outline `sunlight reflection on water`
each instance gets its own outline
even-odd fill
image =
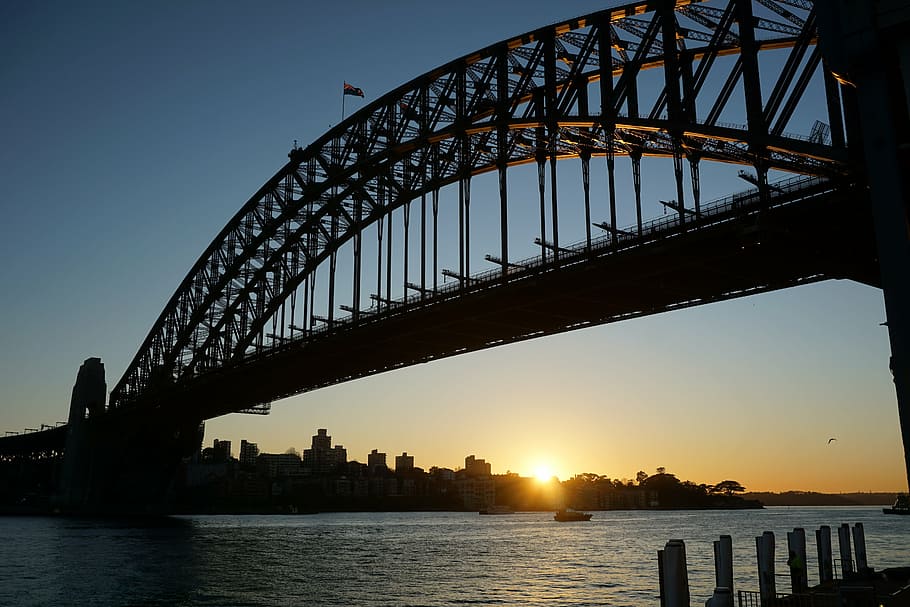
[[[657,605],[658,599],[656,552],[671,538],[686,541],[693,604],[702,604],[713,588],[713,542],[722,532],[733,536],[736,583],[740,589],[757,590],[754,537],[767,529],[776,533],[779,571],[785,571],[786,532],[800,525],[807,530],[810,581],[815,580],[814,531],[820,524],[864,523],[870,565],[877,569],[910,564],[906,548],[910,543],[910,521],[882,515],[878,508],[774,508],[761,511],[716,512],[596,512],[590,523],[555,523],[547,512],[483,517],[473,513],[346,513],[297,516],[215,516],[181,517],[159,522],[116,522],[80,519],[0,518],[0,605],[183,605],[187,606],[346,605],[383,606],[504,605],[576,606],[585,605]]]

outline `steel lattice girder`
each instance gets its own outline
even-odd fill
[[[635,2],[530,32],[461,58],[417,78],[374,101],[305,148],[292,150],[289,162],[250,199],[209,246],[175,292],[110,397],[112,408],[124,405],[195,374],[241,360],[262,349],[264,327],[285,299],[342,245],[407,202],[473,175],[542,159],[614,154],[678,157],[753,165],[764,175],[769,168],[822,176],[845,172],[846,147],[787,136],[783,130],[819,61],[803,68],[796,87],[791,85],[806,49],[815,45],[814,8],[808,2],[766,0],[709,2]],[[746,94],[745,108],[737,108],[749,124],[728,126],[717,122],[741,79],[748,88],[757,76],[756,57],[760,50],[789,48],[792,59],[779,77],[766,107]],[[664,68],[665,84],[649,114],[640,112],[636,81],[643,70]],[[704,120],[696,116],[700,92],[709,72],[727,81]],[[589,84],[600,82],[599,113],[590,111]],[[740,56],[731,69],[718,67],[717,57]]]

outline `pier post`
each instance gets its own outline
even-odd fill
[[[838,529],[838,534],[841,564],[842,579],[845,579],[854,572],[851,552],[850,537],[850,528],[848,524],[844,523]]]
[[[861,573],[868,569],[865,540],[863,523],[856,523],[853,528],[853,540],[856,564],[856,572]]]
[[[775,548],[775,540],[773,532],[767,531],[760,536],[756,537],[757,556],[759,575],[759,586],[762,605],[768,605],[774,600],[776,593],[775,568],[774,554]]]
[[[831,528],[827,525],[822,525],[816,532],[816,541],[818,557],[819,578],[819,582],[823,584],[834,579],[833,568],[831,534]]]
[[[664,551],[658,549],[657,554],[659,593],[659,607],[666,607],[666,593],[664,579],[664,561],[663,557]]]
[[[734,590],[733,569],[732,539],[730,535],[721,535],[719,540],[713,542],[714,553],[716,586],[719,588],[726,588],[729,590],[731,597]],[[715,596],[717,592],[715,589]]]
[[[705,607],[734,607],[733,595],[731,589],[726,587],[716,587],[712,596],[712,597],[705,602]]]
[[[790,553],[790,559],[797,558],[795,563],[789,560],[791,581],[791,590],[792,594],[802,594],[808,591],[807,567],[806,558],[806,541],[804,528],[795,528],[792,532],[787,532],[788,549]]]
[[[685,545],[683,540],[669,540],[663,551],[659,551],[661,577],[662,599],[661,605],[665,607],[690,607],[690,602]]]

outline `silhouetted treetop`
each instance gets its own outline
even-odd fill
[[[745,487],[737,481],[733,480],[724,480],[710,488],[710,494],[721,494],[728,497],[732,496],[736,493],[741,493],[745,492]]]

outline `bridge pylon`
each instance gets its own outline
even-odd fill
[[[59,512],[77,514],[148,514],[166,511],[168,488],[173,482],[179,461],[198,449],[202,442],[201,421],[148,415],[131,411],[105,411],[106,384],[104,366],[100,358],[88,358],[80,368],[72,395],[61,477],[53,506]]]
[[[890,365],[895,385],[908,482],[910,487],[910,181],[910,35],[910,3],[906,0],[879,0],[875,2],[855,2],[847,0],[832,0],[819,4],[819,38],[827,68],[842,85],[845,96],[845,114],[853,158],[860,173],[865,173],[871,204],[891,350]]]

